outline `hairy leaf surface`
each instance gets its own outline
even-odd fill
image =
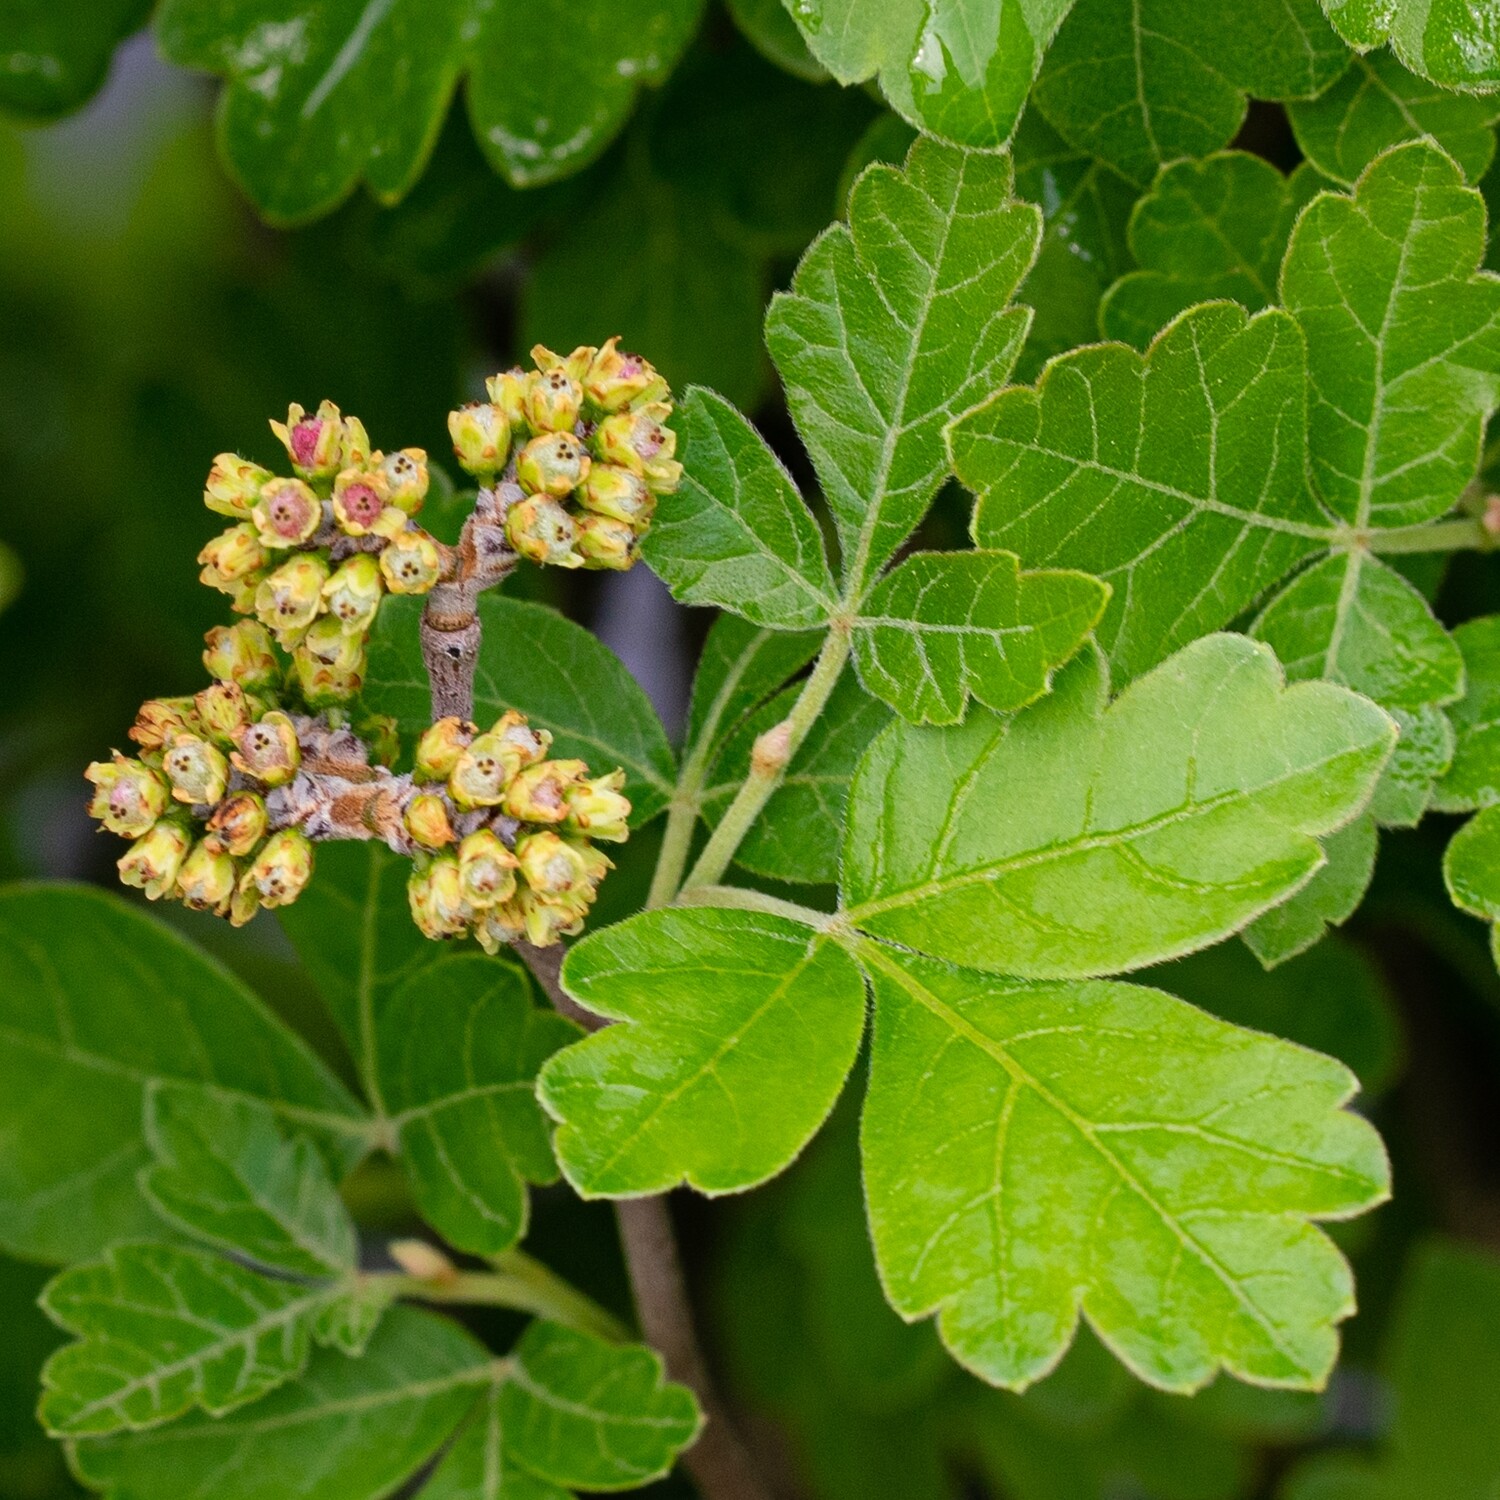
[[[1468,4],[1465,0],[1323,0],[1323,7],[1336,29],[1353,47],[1363,50],[1388,41],[1409,68],[1449,88],[1492,90],[1500,83],[1500,45],[1492,13],[1483,5]]]
[[[486,1394],[421,1492],[423,1500],[572,1500],[570,1493],[519,1468],[504,1452],[504,1428],[500,1415],[501,1386],[495,1384]]]
[[[1448,711],[1457,736],[1450,768],[1436,789],[1435,806],[1441,811],[1472,811],[1500,801],[1500,616],[1486,616],[1458,626],[1451,635],[1464,659],[1466,688],[1463,698]]]

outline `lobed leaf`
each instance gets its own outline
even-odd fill
[[[1445,853],[1443,867],[1445,882],[1455,905],[1492,923],[1500,921],[1500,813],[1488,806],[1465,824],[1451,840]]]
[[[1486,91],[1500,85],[1500,60],[1493,20],[1485,9],[1459,0],[1323,0],[1323,8],[1343,38],[1361,51],[1388,41],[1410,69],[1448,88]]]
[[[423,1500],[573,1500],[567,1491],[518,1467],[506,1454],[500,1410],[502,1386],[494,1385],[484,1394],[479,1405],[420,1492]]]
[[[1457,737],[1451,765],[1436,788],[1434,805],[1443,812],[1473,811],[1500,801],[1500,616],[1486,616],[1458,626],[1451,635],[1464,659],[1466,689],[1463,697],[1448,710]]]
[[[100,0],[80,11],[65,11],[36,0],[15,0],[0,18],[0,108],[19,114],[45,118],[64,113],[81,105],[102,86],[117,46],[148,19],[151,0]]]
[[[1390,712],[1400,731],[1397,744],[1370,801],[1369,810],[1379,825],[1387,827],[1414,827],[1430,808],[1437,783],[1450,766],[1454,750],[1454,732],[1443,708],[1425,706],[1413,712],[1394,708]]]

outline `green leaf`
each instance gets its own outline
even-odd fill
[[[332,209],[363,178],[379,198],[391,201],[405,194],[422,170],[460,76],[468,74],[466,97],[475,134],[496,169],[518,186],[548,182],[577,170],[598,155],[623,123],[642,84],[663,78],[698,25],[702,0],[587,0],[569,5],[549,0],[500,13],[449,0],[433,6],[418,0],[316,0],[296,10],[274,0],[229,0],[208,9],[189,0],[164,0],[155,21],[162,50],[176,63],[221,74],[227,82],[220,104],[219,135],[230,169],[267,218],[285,224]]]
[[[1189,0],[1078,0],[1052,47],[1033,94],[1034,102],[1053,127],[1076,148],[1098,157],[1128,179],[1144,187],[1161,166],[1179,157],[1201,157],[1228,144],[1244,117],[1247,93],[1272,100],[1315,96],[1344,70],[1349,57],[1313,0],[1248,0],[1215,9],[1210,18]]]
[[[762,55],[786,71],[811,82],[821,82],[830,75],[813,57],[795,22],[780,0],[728,0],[728,8],[738,27]]]
[[[1418,823],[1431,804],[1436,785],[1450,766],[1454,749],[1454,734],[1444,709],[1428,705],[1415,711],[1391,709],[1401,735],[1372,797],[1368,811],[1384,827],[1411,827]]]
[[[110,1247],[102,1261],[69,1268],[43,1291],[43,1307],[58,1324],[81,1339],[53,1354],[43,1372],[42,1421],[54,1436],[78,1436],[154,1426],[196,1407],[217,1416],[258,1399],[299,1372],[308,1358],[310,1317],[320,1291],[292,1281],[275,1280],[214,1254],[142,1242]]]
[[[1488,616],[1459,625],[1451,635],[1464,658],[1466,683],[1465,696],[1448,711],[1456,735],[1456,744],[1450,768],[1436,789],[1434,804],[1440,811],[1473,811],[1500,801],[1500,616]]]
[[[1364,699],[1326,682],[1286,686],[1273,654],[1243,637],[1220,634],[1196,641],[1108,704],[1108,677],[1098,653],[1085,654],[1059,674],[1052,694],[1014,717],[973,712],[962,727],[936,731],[894,724],[869,751],[854,782],[842,874],[846,921],[868,933],[933,955],[1004,974],[1043,978],[1079,978],[1136,968],[1218,941],[1301,888],[1325,862],[1318,838],[1342,827],[1364,807],[1396,733],[1388,715]]]
[[[904,173],[878,164],[862,174],[851,195],[848,226],[834,225],[806,252],[789,291],[774,298],[766,322],[767,339],[800,434],[809,451],[840,536],[845,592],[857,599],[925,513],[945,471],[942,431],[948,420],[1003,383],[1018,355],[1029,315],[1006,304],[1036,255],[1041,219],[1035,208],[1011,199],[1012,169],[1006,156],[971,155],[923,138],[912,147]]]
[[[500,1418],[506,1455],[531,1473],[561,1485],[596,1490],[629,1489],[666,1474],[678,1452],[694,1440],[703,1420],[689,1389],[665,1380],[659,1355],[641,1346],[618,1346],[554,1324],[533,1323],[511,1355],[511,1367],[500,1396]]]
[[[585,1196],[625,1196],[661,1191],[683,1181],[708,1194],[741,1190],[777,1174],[797,1155],[827,1116],[854,1062],[864,1024],[863,982],[857,968],[835,944],[783,918],[756,912],[696,908],[646,913],[592,935],[573,947],[563,969],[567,991],[591,1011],[624,1024],[608,1027],[553,1057],[541,1072],[539,1097],[560,1124],[554,1145],[567,1179]]]
[[[379,1064],[386,1107],[391,1111],[414,1196],[424,1218],[456,1248],[477,1254],[498,1255],[523,1236],[528,1217],[527,1182],[546,1183],[556,1178],[546,1125],[535,1096],[534,1081],[543,1061],[577,1035],[577,1027],[554,1012],[532,1007],[529,983],[516,966],[476,954],[453,954],[409,978],[394,994],[380,1023]]]
[[[1324,508],[1355,527],[1411,525],[1438,517],[1453,506],[1478,467],[1485,422],[1500,399],[1500,277],[1475,271],[1485,250],[1485,212],[1480,193],[1465,186],[1454,163],[1429,145],[1416,143],[1394,149],[1375,161],[1360,178],[1352,198],[1323,194],[1306,208],[1293,234],[1281,278],[1283,301],[1307,335],[1309,469]]]
[[[942,0],[885,0],[873,5],[857,0],[786,0],[813,56],[843,84],[875,78],[892,106],[922,132],[965,147],[994,148],[1004,144],[1014,128],[1049,42],[1073,0]]]
[[[421,1311],[397,1307],[386,1317],[363,1359],[352,1360],[334,1351],[315,1353],[305,1373],[252,1407],[217,1419],[194,1416],[148,1433],[76,1442],[72,1460],[80,1479],[114,1500],[157,1500],[201,1494],[227,1500],[382,1500],[433,1455],[473,1406],[480,1388],[493,1378],[488,1352],[459,1326]]]
[[[1451,898],[1458,907],[1493,923],[1500,920],[1500,812],[1489,806],[1465,824],[1449,843],[1444,858],[1444,877]]]
[[[1500,117],[1500,102],[1491,97],[1459,95],[1412,75],[1386,50],[1356,57],[1346,73],[1314,100],[1290,103],[1287,111],[1299,146],[1312,165],[1329,177],[1351,185],[1384,150],[1409,140],[1425,139],[1449,153],[1471,182],[1479,181],[1495,154],[1494,122]]]
[[[400,1291],[392,1278],[366,1278],[360,1277],[330,1289],[317,1309],[313,1324],[313,1336],[316,1343],[338,1349],[350,1357],[363,1357],[374,1333]]]
[[[854,661],[863,686],[911,722],[952,723],[961,720],[970,695],[997,712],[1016,708],[1047,692],[1052,671],[1075,653],[1103,612],[1109,589],[1087,574],[1061,571],[1021,572],[1019,559],[1010,552],[917,553],[907,557],[873,587],[853,628]]]
[[[154,1209],[177,1228],[223,1251],[296,1276],[335,1277],[356,1269],[357,1233],[321,1155],[306,1136],[287,1137],[270,1106],[250,1099],[214,1096],[181,1086],[153,1084],[146,1093],[145,1137],[156,1160],[142,1171],[141,1189]]]
[[[1159,991],[1115,983],[1027,984],[984,976],[869,944],[877,1017],[863,1138],[871,1227],[888,1297],[908,1319],[936,1312],[942,1339],[960,1362],[992,1382],[1021,1389],[1051,1369],[1071,1341],[1080,1313],[1135,1375],[1166,1390],[1196,1390],[1221,1368],[1262,1385],[1321,1386],[1337,1355],[1336,1323],[1354,1311],[1352,1278],[1340,1254],[1310,1220],[1347,1217],[1385,1198],[1389,1171],[1378,1136],[1366,1122],[1340,1109],[1358,1085],[1344,1065],[1284,1042],[1229,1026]]]
[[[47,118],[73,110],[94,94],[103,83],[116,47],[147,20],[151,0],[100,0],[80,10],[60,9],[41,0],[14,0],[0,17],[0,110]]]
[[[622,766],[628,776],[626,790],[634,806],[632,825],[638,827],[661,812],[674,791],[675,762],[663,728],[648,699],[620,660],[589,631],[543,606],[490,593],[481,597],[478,611],[484,636],[475,678],[475,718],[484,725],[514,707],[553,735],[552,756],[584,759],[596,775]],[[373,710],[395,715],[404,735],[417,735],[431,723],[430,692],[421,660],[418,627],[422,601],[390,599],[382,610],[371,641],[365,700]]]
[[[1195,308],[1169,325],[1142,356],[1118,343],[1087,348],[1050,362],[1036,387],[1007,389],[953,426],[953,463],[962,482],[981,496],[973,522],[977,546],[1015,551],[1030,566],[1069,567],[1098,575],[1114,588],[1097,635],[1122,681],[1149,669],[1182,644],[1226,624],[1291,567],[1323,545],[1327,521],[1307,492],[1304,474],[1305,373],[1302,341],[1293,320],[1275,309],[1252,317],[1231,303]]]
[[[683,441],[683,483],[676,495],[667,499],[643,543],[643,556],[683,604],[718,604],[760,625],[791,631],[823,625],[836,608],[836,595],[818,526],[787,471],[746,419],[712,391],[690,389],[677,420]]]
[[[1130,248],[1142,268],[1123,277],[1105,294],[1098,321],[1105,335],[1144,349],[1162,327],[1196,303],[1217,299],[1234,300],[1254,312],[1277,302],[1277,276],[1295,218],[1321,185],[1314,169],[1303,167],[1286,179],[1264,159],[1242,151],[1227,151],[1199,160],[1180,161],[1163,168],[1149,193],[1139,200],[1130,221]]]
[[[519,1468],[505,1453],[500,1408],[502,1386],[494,1386],[484,1395],[479,1406],[420,1493],[423,1500],[573,1500],[566,1491]]]
[[[1412,70],[1448,88],[1488,91],[1500,84],[1500,64],[1494,20],[1487,7],[1462,0],[1323,0],[1323,7],[1336,29],[1353,46],[1361,50],[1389,41],[1403,62]]]
[[[144,1093],[153,1081],[173,1082],[219,1098],[248,1098],[268,1104],[283,1124],[312,1131],[345,1169],[366,1151],[370,1126],[356,1102],[318,1059],[230,974],[182,939],[114,897],[86,888],[13,886],[0,893],[0,1241],[14,1253],[57,1261],[86,1258],[111,1241],[159,1232],[160,1224],[137,1189],[136,1172],[149,1159],[142,1128]]]

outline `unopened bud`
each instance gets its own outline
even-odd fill
[[[465,471],[480,477],[490,477],[505,467],[510,448],[511,428],[506,414],[494,403],[472,402],[448,414],[448,428],[458,462]]]
[[[177,892],[184,903],[193,909],[221,915],[227,913],[234,890],[236,878],[234,860],[228,855],[211,847],[206,840],[194,845],[183,862],[177,876]]]
[[[590,780],[581,780],[568,787],[565,794],[567,806],[566,826],[593,839],[622,843],[629,835],[628,821],[632,803],[620,792],[626,779],[623,770],[617,770],[606,775]]]
[[[674,489],[681,470],[674,460],[677,435],[663,424],[672,411],[665,402],[649,402],[638,409],[619,412],[600,421],[592,436],[594,450],[600,458],[644,477],[655,491],[664,492]]]
[[[138,838],[145,834],[166,809],[170,800],[167,782],[142,762],[114,752],[110,762],[94,762],[87,767],[84,776],[96,788],[89,805],[89,814],[110,831],[123,837]]]
[[[193,699],[189,697],[176,697],[164,699],[150,700],[141,705],[134,724],[128,732],[128,737],[144,750],[160,750],[174,734],[181,731],[196,731],[202,728],[196,716]]]
[[[321,525],[323,517],[322,505],[310,487],[301,480],[276,478],[265,484],[250,513],[260,539],[268,548],[281,549],[300,546],[310,541]]]
[[[256,915],[262,904],[258,889],[253,885],[247,884],[242,876],[239,880],[231,897],[227,916],[232,926],[237,928],[245,925]]]
[[[299,829],[284,829],[271,836],[245,872],[241,884],[254,887],[264,908],[274,908],[290,904],[301,894],[313,872],[314,852],[312,842]]]
[[[345,702],[357,695],[362,687],[366,658],[363,638],[347,634],[335,618],[328,615],[312,624],[293,652],[293,665],[301,693],[310,707],[319,708]]]
[[[283,785],[294,779],[301,762],[301,751],[296,732],[291,720],[283,711],[272,711],[242,730],[237,741],[237,747],[231,756],[232,764],[242,773],[270,787]]]
[[[486,909],[511,898],[516,890],[517,857],[492,829],[481,829],[466,836],[459,845],[458,854],[463,895],[468,904],[477,910]]]
[[[231,595],[237,595],[241,590],[241,582],[268,565],[271,560],[271,553],[260,540],[255,527],[248,523],[240,523],[208,542],[198,555],[197,560],[201,565],[200,583]]]
[[[163,768],[171,783],[173,799],[191,806],[216,803],[224,796],[227,785],[229,766],[225,757],[214,745],[192,733],[181,732],[173,736],[164,753]]]
[[[631,406],[664,399],[668,393],[667,382],[640,356],[618,351],[618,337],[610,337],[598,352],[584,377],[584,393],[592,404],[607,413],[614,413]]]
[[[315,414],[309,415],[300,404],[291,404],[285,424],[272,421],[270,427],[285,447],[297,473],[305,479],[324,479],[332,477],[341,466],[343,426],[339,410],[332,402],[323,401]]]
[[[204,503],[213,512],[238,519],[248,517],[264,486],[275,477],[268,470],[228,452],[216,456],[205,486]]]
[[[432,793],[421,793],[411,799],[403,812],[403,821],[407,831],[415,842],[424,848],[438,850],[456,841],[456,836],[449,818],[446,804],[440,796]]]
[[[208,819],[206,842],[235,857],[248,856],[266,835],[268,818],[265,801],[258,793],[240,790],[220,802]]]
[[[230,627],[215,627],[206,634],[207,648],[202,659],[210,674],[217,680],[237,682],[248,691],[272,687],[281,679],[281,666],[272,646],[271,634],[257,621],[241,621]]]
[[[626,468],[602,463],[593,465],[580,495],[582,506],[594,515],[622,522],[640,531],[650,522],[656,506],[655,497],[643,477]]]
[[[366,430],[361,420],[353,416],[340,418],[339,469],[367,467],[372,457],[372,447]],[[337,413],[338,408],[324,402],[324,406]]]
[[[402,1271],[420,1281],[437,1284],[454,1281],[458,1274],[456,1266],[441,1250],[425,1241],[413,1239],[403,1239],[390,1242],[388,1249],[391,1258]]]
[[[511,945],[524,939],[526,935],[525,919],[517,899],[513,898],[480,911],[474,929],[474,935],[486,952],[492,956],[498,953],[501,947]]]
[[[523,489],[532,494],[543,494],[559,497],[565,496],[584,482],[589,472],[591,461],[581,442],[569,432],[553,432],[531,439],[517,457],[516,477]]]
[[[543,760],[553,739],[550,731],[537,729],[531,726],[526,716],[517,710],[511,709],[500,715],[491,728],[490,733],[498,737],[508,754],[513,754],[515,771]]]
[[[477,733],[477,725],[449,716],[438,720],[423,733],[416,749],[414,773],[416,779],[423,782],[446,781],[458,763],[460,757]]]
[[[568,814],[567,796],[570,789],[584,778],[587,771],[585,763],[579,760],[552,760],[533,765],[519,772],[506,788],[503,805],[506,812],[522,821],[550,825],[562,823]]]
[[[398,721],[393,715],[366,712],[354,725],[355,731],[368,748],[375,763],[392,767],[401,754],[401,743]]]
[[[186,829],[179,823],[162,819],[137,840],[117,863],[120,879],[125,885],[140,889],[148,899],[154,901],[173,894],[179,873],[192,841]]]
[[[322,591],[329,614],[347,635],[362,635],[368,631],[374,620],[384,593],[381,570],[376,559],[367,553],[357,553],[339,566],[323,585]]]
[[[233,743],[241,729],[249,722],[251,716],[247,699],[243,689],[236,683],[217,682],[199,692],[194,699],[196,715],[207,737],[226,746]]]
[[[538,343],[532,347],[530,353],[538,371],[548,374],[559,370],[576,383],[581,385],[587,372],[599,351],[593,346],[577,346],[566,358]]]
[[[525,430],[525,405],[528,375],[517,367],[511,370],[489,377],[486,383],[486,390],[491,402],[498,408],[505,418],[513,438]]]
[[[410,527],[394,538],[380,554],[379,567],[391,592],[403,595],[416,595],[428,593],[440,579],[442,568],[442,558],[434,539],[424,531]]]
[[[507,783],[517,770],[517,758],[495,734],[487,733],[476,736],[468,746],[461,751],[448,778],[449,794],[461,809],[499,806]]]
[[[628,571],[637,559],[635,530],[627,523],[599,516],[583,516],[577,523],[576,551],[583,560],[585,567],[596,570]]]
[[[415,869],[408,880],[408,898],[413,920],[426,937],[437,939],[461,935],[468,927],[473,914],[463,897],[459,866],[456,856],[445,853],[432,859],[424,869]]]
[[[507,540],[518,555],[533,563],[571,568],[580,566],[581,560],[574,550],[577,532],[574,521],[556,500],[544,495],[534,495],[510,507],[505,527]]]
[[[380,471],[384,478],[390,502],[408,515],[414,515],[421,509],[428,491],[430,479],[426,452],[418,448],[407,448],[390,454],[383,459]]]
[[[525,396],[525,410],[527,425],[536,433],[571,432],[581,413],[583,394],[581,387],[559,363],[548,371],[535,373],[528,378]]]
[[[364,536],[374,531],[388,505],[389,498],[387,482],[382,471],[368,472],[362,469],[347,469],[339,473],[335,481],[332,505],[335,520],[344,532],[352,536]]]
[[[256,614],[260,622],[275,632],[280,643],[288,649],[316,618],[324,606],[323,587],[329,577],[328,564],[317,553],[301,553],[283,564],[262,580],[256,591]]]
[[[564,900],[575,895],[587,884],[588,868],[578,849],[555,832],[545,830],[518,838],[515,851],[521,873],[530,889],[539,895],[556,900]]]
[[[573,935],[583,929],[583,914],[577,908],[552,902],[528,889],[518,891],[514,904],[522,918],[527,941],[539,948],[554,946],[565,936]]]

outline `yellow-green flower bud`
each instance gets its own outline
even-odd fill
[[[338,567],[323,585],[322,591],[330,617],[337,621],[345,634],[362,635],[368,631],[374,620],[384,593],[381,571],[377,560],[368,553],[357,553]]]
[[[576,527],[574,520],[557,501],[545,495],[533,495],[513,505],[507,514],[506,529],[507,540],[518,555],[533,563],[573,568],[581,565],[581,558],[575,553]]]
[[[648,402],[664,400],[668,394],[667,384],[650,363],[639,356],[618,351],[618,337],[610,337],[598,352],[584,377],[584,391],[590,402],[604,412],[611,413]]]
[[[415,842],[424,848],[438,850],[456,841],[456,835],[449,818],[446,805],[441,797],[433,793],[421,793],[411,799],[403,812],[403,821],[407,831]]]
[[[382,460],[380,471],[386,483],[387,493],[391,503],[408,515],[414,515],[422,508],[429,486],[429,474],[426,452],[418,448],[407,448],[390,454]]]
[[[237,928],[245,925],[254,917],[261,907],[261,899],[258,889],[253,885],[247,885],[243,877],[239,881],[231,898],[227,915],[232,926]]]
[[[567,795],[570,788],[582,780],[587,772],[587,765],[579,760],[551,760],[533,765],[520,771],[506,788],[502,805],[507,813],[523,821],[547,825],[562,824],[568,813]]]
[[[515,772],[515,758],[498,736],[488,733],[476,736],[460,754],[448,779],[448,792],[460,809],[498,806],[504,795],[507,782]]]
[[[482,478],[492,476],[505,467],[510,448],[511,428],[505,412],[493,403],[471,402],[448,414],[448,428],[458,462],[465,471]]]
[[[446,854],[432,859],[425,869],[414,870],[408,881],[408,897],[413,920],[426,937],[438,939],[460,935],[466,931],[473,914],[463,897],[459,865],[456,855]]]
[[[362,686],[366,660],[363,638],[346,634],[338,621],[329,616],[317,621],[310,627],[293,652],[293,665],[302,695],[310,706],[318,708],[344,702],[357,695]]]
[[[186,829],[176,821],[161,820],[134,842],[116,864],[122,884],[142,890],[147,899],[154,901],[174,893],[178,876],[192,841]]]
[[[581,385],[587,372],[599,351],[593,346],[578,346],[566,358],[538,343],[531,348],[531,356],[538,370],[543,373],[550,373],[555,370],[560,370],[572,380]]]
[[[208,819],[205,842],[224,852],[236,857],[248,856],[266,835],[268,823],[267,808],[263,797],[254,792],[240,791],[230,795],[220,802]]]
[[[490,400],[500,411],[506,420],[513,438],[525,431],[525,405],[528,375],[518,367],[487,378],[486,389]]]
[[[282,647],[290,648],[322,611],[324,604],[323,588],[329,577],[329,564],[317,553],[301,553],[283,564],[262,580],[256,591],[256,614],[261,623],[276,633]]]
[[[206,634],[207,649],[203,657],[206,668],[216,680],[237,682],[248,691],[272,687],[281,679],[281,666],[273,648],[269,632],[257,621],[241,621],[230,627],[215,627]]]
[[[576,550],[587,568],[598,570],[628,571],[637,559],[635,530],[628,523],[599,516],[583,516],[577,524]]]
[[[463,895],[468,904],[478,911],[510,900],[516,889],[517,857],[492,829],[480,829],[466,836],[459,845],[458,854]]]
[[[195,844],[182,863],[177,876],[177,891],[182,901],[192,909],[211,912],[221,916],[227,914],[235,888],[236,874],[234,861],[229,855],[211,847],[206,840]]]
[[[662,425],[671,414],[671,407],[663,402],[649,402],[638,409],[622,411],[606,418],[598,424],[592,436],[593,451],[602,459],[642,476],[659,494],[675,489],[682,467],[675,462],[676,433]]]
[[[583,914],[578,908],[552,902],[528,889],[521,889],[517,894],[514,904],[523,919],[526,938],[534,947],[545,948],[555,945],[562,937],[577,934],[583,927]]]
[[[640,532],[648,525],[655,511],[656,499],[643,477],[625,468],[601,463],[593,466],[580,494],[582,506],[594,515],[626,523]]]
[[[283,711],[272,711],[241,731],[230,760],[237,770],[269,787],[284,785],[294,779],[301,762],[301,751],[296,732],[291,720]]]
[[[181,732],[173,736],[164,753],[163,768],[171,783],[173,799],[190,806],[217,803],[226,792],[229,767],[225,756],[207,740],[188,732]]]
[[[527,424],[535,433],[571,432],[581,413],[583,393],[581,387],[560,364],[545,372],[538,371],[527,378],[525,396],[525,412]]]
[[[340,417],[339,469],[367,467],[374,455],[367,432],[361,420],[355,416]],[[337,414],[339,409],[326,401],[320,408],[320,413],[326,408]]]
[[[514,770],[518,771],[524,767],[535,764],[544,758],[552,742],[551,732],[532,727],[524,714],[511,708],[502,714],[491,727],[490,733],[498,737],[508,753],[514,754]]]
[[[202,728],[196,716],[193,699],[189,697],[175,697],[166,699],[150,700],[141,705],[134,724],[127,734],[142,750],[160,750],[174,734],[183,731],[196,731]]]
[[[92,762],[85,771],[85,778],[96,787],[88,808],[90,816],[101,821],[106,829],[123,837],[138,838],[145,834],[166,809],[170,800],[167,782],[142,762],[113,751],[111,762]]]
[[[442,557],[433,538],[424,531],[414,527],[406,530],[392,540],[380,554],[379,565],[390,591],[395,594],[416,595],[429,593],[439,580],[442,570]]]
[[[249,703],[243,690],[237,683],[215,683],[195,695],[194,702],[197,717],[206,736],[216,742],[226,746],[233,744],[238,734],[251,718]]]
[[[332,505],[336,522],[345,533],[352,536],[364,536],[375,530],[390,502],[386,478],[381,470],[345,469],[335,479]]]
[[[591,461],[581,442],[569,432],[553,432],[530,439],[517,457],[516,479],[527,493],[563,497],[582,484],[588,476]]]
[[[588,865],[577,848],[555,832],[545,830],[518,838],[515,851],[521,873],[530,889],[539,895],[555,900],[575,899],[588,885]]]
[[[589,780],[580,780],[567,788],[565,798],[567,805],[566,826],[593,839],[611,842],[623,842],[628,838],[631,803],[620,791],[626,781],[624,770],[617,770],[606,775]]]
[[[477,727],[472,723],[450,716],[438,720],[423,733],[416,748],[414,775],[417,780],[425,782],[446,781],[477,733]]]
[[[268,565],[272,555],[260,540],[255,527],[248,523],[240,523],[208,542],[198,555],[197,560],[201,565],[200,582],[223,593],[238,596],[244,580]]]
[[[486,952],[492,956],[498,953],[501,947],[512,945],[526,937],[526,924],[518,900],[512,899],[481,910],[477,915],[474,935]]]
[[[314,853],[312,842],[299,829],[283,829],[270,837],[245,872],[240,884],[252,887],[258,893],[260,904],[267,908],[275,908],[295,902],[313,873]]]
[[[248,517],[264,486],[274,478],[270,471],[230,453],[222,453],[216,457],[205,485],[204,502],[207,508],[216,513],[235,518]]]
[[[328,401],[323,401],[315,414],[309,415],[301,405],[295,403],[290,406],[286,423],[270,422],[271,428],[285,447],[297,473],[305,479],[328,479],[342,467],[344,426],[338,407]]]
[[[322,504],[309,486],[300,480],[275,478],[265,485],[250,514],[260,539],[268,548],[283,549],[300,546],[310,541],[321,525],[323,517]]]

